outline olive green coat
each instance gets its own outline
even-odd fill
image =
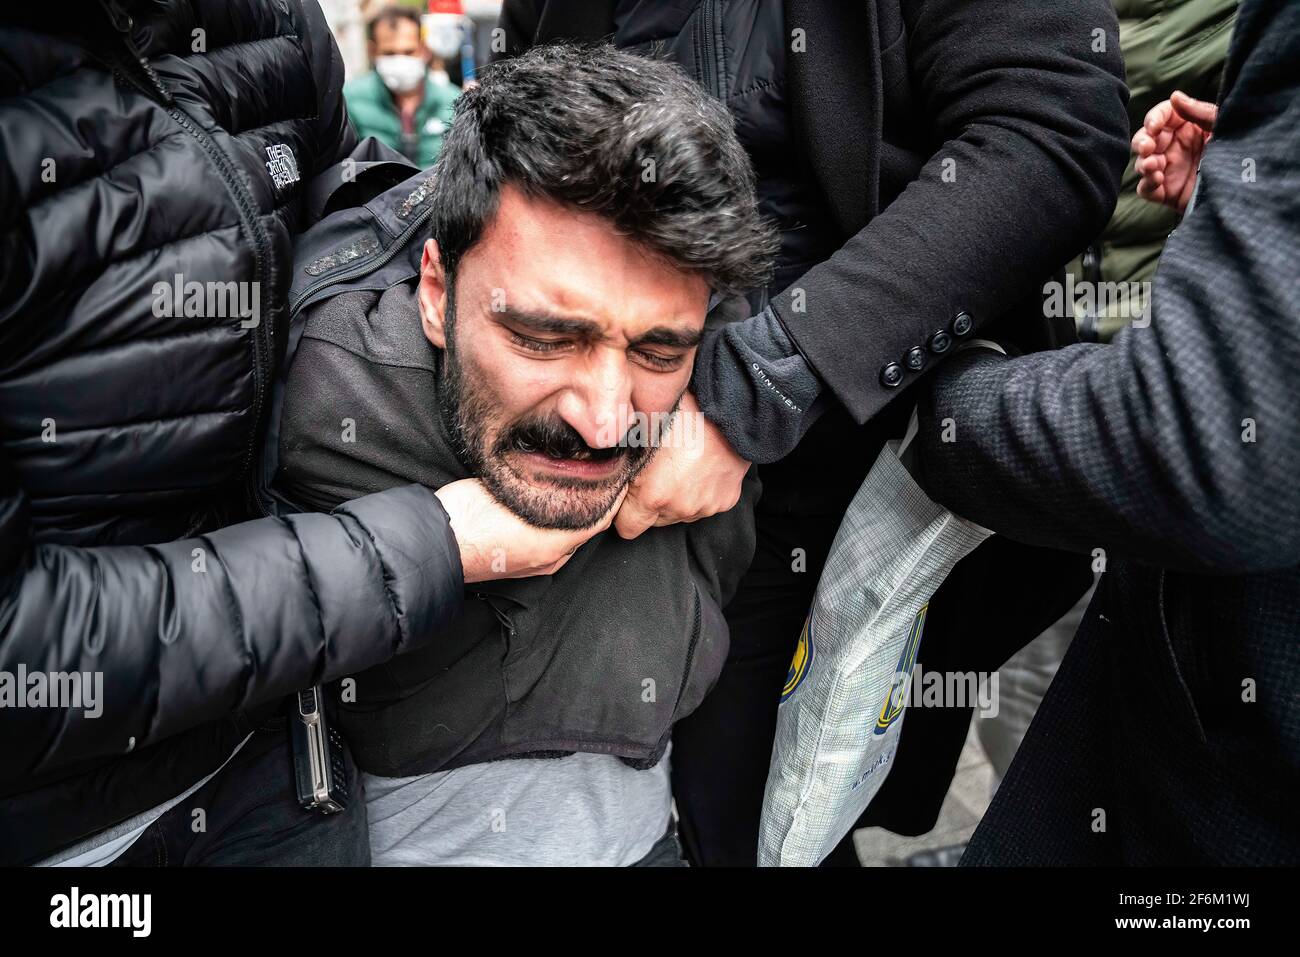
[[[1136,133],[1149,109],[1178,89],[1200,99],[1215,100],[1236,12],[1237,0],[1113,0],[1120,22],[1121,45],[1131,97],[1128,106],[1131,130]],[[1179,222],[1174,211],[1145,201],[1136,196],[1137,175],[1131,163],[1124,176],[1117,207],[1097,246],[1102,283],[1143,283],[1151,280],[1166,237]],[[1107,340],[1132,319],[1133,300],[1122,298],[1123,307],[1115,307],[1115,298],[1092,293],[1095,319],[1087,314],[1087,297],[1076,300],[1076,314],[1083,337]],[[1075,283],[1096,276],[1095,272],[1085,276],[1082,259],[1072,265]]]

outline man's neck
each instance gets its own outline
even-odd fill
[[[414,90],[404,93],[392,93],[393,101],[400,115],[413,114],[418,110],[423,98],[425,83],[422,81]]]

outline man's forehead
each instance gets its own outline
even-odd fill
[[[403,18],[398,20],[383,22],[375,25],[374,35],[376,43],[391,42],[400,42],[404,44],[419,41],[419,27],[414,23]]]
[[[671,324],[702,325],[709,297],[708,284],[701,275],[680,268],[616,231],[614,225],[601,217],[530,197],[508,186],[502,192],[499,207],[480,240],[464,259],[467,266],[475,258],[485,280],[494,287],[491,308],[536,317],[572,318],[598,324],[609,334],[633,334],[643,326]]]

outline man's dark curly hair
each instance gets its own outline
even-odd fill
[[[700,272],[718,293],[743,292],[766,281],[775,247],[774,232],[759,216],[751,164],[735,135],[731,115],[675,65],[599,46],[549,45],[487,67],[478,85],[460,96],[435,169],[432,232],[449,278],[496,212],[502,185],[508,183],[527,194],[605,217],[623,233],[682,269]]]

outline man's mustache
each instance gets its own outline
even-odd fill
[[[512,451],[524,453],[540,453],[552,458],[597,461],[607,461],[626,456],[632,450],[623,444],[606,448],[594,448],[588,445],[577,430],[559,417],[540,417],[516,422],[503,431],[494,444],[493,452],[497,455]]]

